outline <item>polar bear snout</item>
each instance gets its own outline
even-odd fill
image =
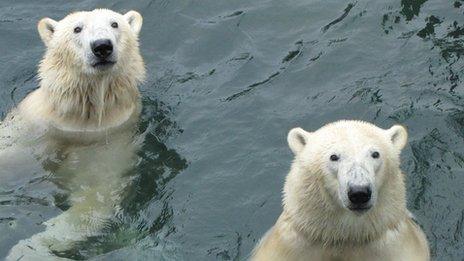
[[[112,54],[114,49],[112,41],[109,39],[100,39],[93,41],[90,45],[94,58],[92,64],[93,67],[100,67],[104,66],[105,67],[110,66],[115,64],[116,62]]]
[[[113,45],[110,39],[100,39],[91,43],[91,47],[93,54],[97,57],[101,59],[105,59],[109,57],[112,54],[113,50]]]
[[[350,202],[350,206],[349,208],[354,211],[358,211],[367,210],[371,207],[370,201],[372,196],[372,190],[370,185],[358,186],[360,185],[352,185],[354,186],[349,186],[348,191],[348,198]]]
[[[375,178],[376,174],[373,166],[369,166],[359,163],[348,163],[341,166],[338,173],[339,189],[339,197],[342,203],[342,206],[348,210],[360,213],[368,210],[373,207],[376,201],[376,187]]]

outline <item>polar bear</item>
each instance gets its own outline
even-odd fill
[[[114,127],[119,127],[129,119],[133,114],[137,114],[139,109],[139,92],[136,85],[144,79],[145,71],[144,64],[139,51],[138,36],[142,23],[142,16],[133,10],[123,15],[104,9],[97,9],[90,12],[78,12],[70,14],[58,22],[49,18],[42,19],[38,25],[38,31],[47,48],[45,55],[39,67],[40,88],[29,95],[21,102],[18,109],[20,113],[27,121],[45,123],[59,130],[72,131],[106,131]]]
[[[252,254],[252,260],[380,260],[401,261],[430,260],[426,237],[420,228],[416,225],[406,207],[404,176],[400,169],[400,153],[407,142],[407,131],[401,126],[396,125],[386,130],[366,122],[358,121],[339,121],[327,125],[314,132],[308,132],[300,128],[292,129],[288,135],[288,144],[295,157],[284,186],[283,211],[276,223],[259,242]]]
[[[28,95],[6,118],[0,126],[0,170],[9,169],[14,170],[34,159],[37,165],[54,175],[50,178],[61,189],[68,193],[69,208],[56,217],[44,222],[45,230],[19,242],[10,250],[7,260],[25,260],[58,259],[59,254],[71,248],[76,242],[98,234],[118,212],[118,205],[125,187],[129,181],[125,174],[133,165],[137,141],[134,132],[141,108],[138,84],[143,81],[145,74],[145,66],[139,50],[138,36],[142,25],[142,17],[137,11],[130,11],[125,14],[121,14],[105,9],[97,9],[92,11],[75,12],[58,21],[48,18],[42,19],[38,24],[38,31],[47,49],[39,68],[40,87]],[[4,181],[8,175],[14,177],[15,173],[0,172]]]

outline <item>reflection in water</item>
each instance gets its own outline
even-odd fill
[[[19,242],[10,253],[14,255],[30,246],[35,253],[41,255],[49,251],[41,247],[45,243],[55,256],[77,259],[83,259],[129,245],[170,226],[172,211],[168,201],[170,192],[165,189],[166,184],[186,166],[186,162],[174,150],[167,148],[163,142],[178,131],[177,126],[168,118],[169,109],[162,104],[147,98],[143,102],[144,107],[138,135],[133,138],[125,133],[107,136],[107,141],[102,144],[95,144],[80,146],[61,144],[59,150],[51,149],[49,156],[44,157],[36,154],[41,162],[43,171],[48,174],[38,177],[27,177],[29,185],[40,182],[55,184],[52,201],[25,195],[20,183],[20,188],[2,191],[0,198],[3,206],[19,208],[23,205],[39,204],[48,207],[54,205],[64,212],[47,221],[45,231],[33,234],[31,238]],[[153,202],[160,202],[156,207],[159,214],[145,212]],[[18,217],[2,217],[2,221],[13,223]]]
[[[187,167],[187,162],[174,150],[167,147],[164,142],[181,131],[176,124],[169,117],[170,109],[161,102],[152,100],[144,97],[142,119],[139,125],[139,138],[142,142],[137,154],[135,167],[127,174],[130,178],[130,184],[124,193],[124,198],[121,204],[121,211],[113,220],[113,224],[100,236],[90,238],[77,246],[66,254],[73,257],[85,258],[135,244],[138,241],[148,236],[163,237],[174,229],[172,222],[173,211],[169,203],[171,192],[166,186],[170,180]]]
[[[188,166],[186,160],[180,157],[175,150],[168,148],[164,143],[168,138],[176,135],[180,130],[174,122],[169,117],[170,109],[161,102],[152,100],[144,97],[143,108],[139,130],[140,135],[136,138],[142,143],[137,151],[136,164],[126,175],[130,181],[124,191],[119,213],[112,218],[112,222],[101,235],[88,238],[78,244],[72,249],[60,254],[69,258],[83,259],[132,245],[148,236],[163,237],[173,230],[172,219],[173,211],[169,203],[171,193],[166,187],[169,181]]]
[[[348,15],[351,10],[355,5],[356,4],[350,3],[344,10],[343,14],[339,17],[332,21],[328,24],[326,25],[322,28],[322,32],[326,32],[330,27],[340,22]]]
[[[418,16],[420,11],[421,6],[426,2],[428,1],[426,0],[401,0],[401,4],[402,8],[400,13],[405,17],[407,21],[411,20],[414,16]]]

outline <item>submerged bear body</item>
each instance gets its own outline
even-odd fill
[[[70,250],[76,243],[101,234],[101,230],[108,226],[117,211],[124,191],[129,182],[126,174],[134,164],[137,142],[135,133],[141,108],[139,91],[137,85],[144,79],[145,73],[144,63],[139,50],[138,36],[142,23],[142,16],[133,10],[123,15],[106,9],[97,9],[92,11],[72,13],[58,22],[46,17],[37,24],[40,35],[47,48],[45,55],[39,66],[40,87],[28,95],[6,118],[0,127],[2,141],[0,151],[0,167],[13,168],[33,159],[37,167],[52,174],[51,179],[61,190],[66,192],[69,207],[57,216],[44,222],[44,230],[20,241],[10,250],[7,260],[49,260],[60,259],[55,253],[62,253]],[[2,172],[7,180],[14,178],[14,171]]]

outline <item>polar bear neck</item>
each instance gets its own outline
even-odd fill
[[[135,81],[124,77],[104,76],[88,78],[83,76],[73,77],[58,74],[53,80],[44,80],[42,86],[49,96],[49,100],[52,110],[56,117],[71,122],[75,122],[80,124],[85,123],[88,125],[101,126],[115,118],[117,115],[129,110],[133,110],[138,100],[139,96]]]
[[[139,92],[137,88],[138,78],[128,73],[96,75],[90,76],[86,74],[72,71],[65,69],[48,69],[46,70],[41,70],[40,76],[41,80],[41,88],[47,98],[47,102],[50,109],[50,118],[56,122],[56,125],[65,125],[71,128],[78,126],[86,128],[98,129],[113,125],[118,125],[118,122],[125,121],[120,118],[127,118],[138,107],[139,101]]]
[[[409,216],[406,206],[403,176],[401,172],[388,174],[379,192],[377,204],[369,212],[362,215],[356,215],[339,206],[324,188],[323,173],[306,173],[297,167],[292,167],[285,184],[284,193],[284,210],[279,221],[287,223],[309,243],[315,245],[320,245],[327,248],[341,248],[361,245],[379,239],[388,231],[397,229],[398,225]]]

